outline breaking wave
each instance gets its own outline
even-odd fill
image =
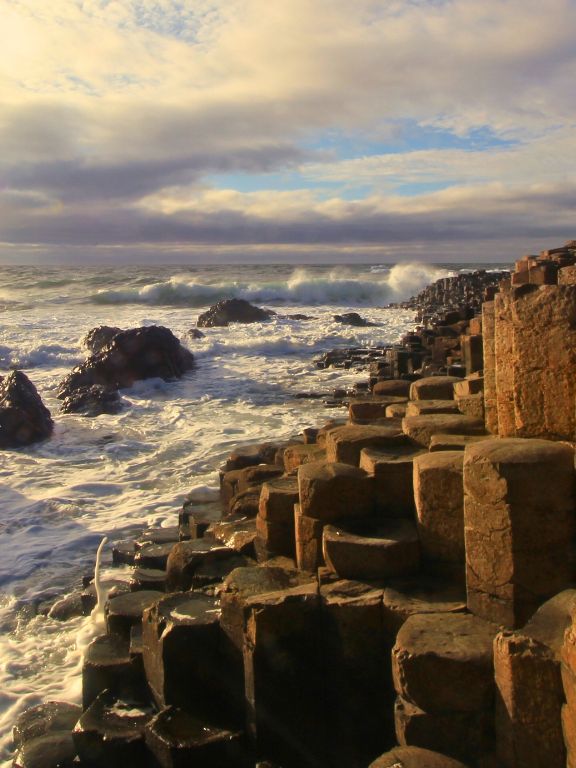
[[[105,305],[122,304],[142,304],[162,306],[183,306],[198,307],[210,305],[224,299],[239,298],[258,303],[277,304],[376,306],[407,299],[430,283],[450,273],[446,270],[435,266],[415,263],[395,265],[381,274],[370,272],[365,279],[354,278],[340,270],[335,270],[325,276],[318,277],[303,269],[295,270],[287,280],[255,283],[238,281],[215,283],[207,283],[181,276],[174,276],[165,281],[151,283],[142,287],[99,291],[89,297],[92,302]]]

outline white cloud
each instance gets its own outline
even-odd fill
[[[14,221],[0,222],[0,238],[35,238],[64,239],[69,235],[92,237],[94,213],[111,226],[106,238],[124,237],[117,221],[119,211],[130,218],[134,243],[156,238],[161,218],[170,238],[194,237],[184,225],[187,216],[201,218],[215,241],[219,222],[226,243],[234,222],[247,221],[253,242],[273,237],[272,222],[309,225],[302,237],[312,241],[315,222],[318,236],[345,242],[344,226],[362,240],[356,221],[364,221],[368,239],[387,232],[373,217],[395,215],[391,238],[399,238],[402,221],[442,214],[441,221],[479,221],[477,207],[510,217],[507,232],[524,224],[517,207],[526,203],[537,219],[537,201],[571,199],[574,173],[576,104],[571,97],[576,71],[576,49],[573,43],[576,3],[565,0],[454,0],[443,2],[384,0],[129,0],[5,0],[0,7],[0,169]],[[349,137],[391,135],[405,120],[462,134],[480,127],[517,143],[485,152],[451,149],[408,151],[329,161],[304,148],[330,130]],[[298,164],[312,191],[244,193],[213,189],[203,181],[207,175],[226,172],[261,173],[276,169],[294,169]],[[408,199],[392,195],[399,185],[430,182],[453,186],[445,192]],[[372,190],[366,199],[348,200],[360,183]],[[563,225],[547,216],[542,232]],[[277,238],[298,236],[295,230],[277,231]],[[346,187],[347,196],[339,196],[333,185]]]

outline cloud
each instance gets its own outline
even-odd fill
[[[300,246],[442,242],[503,238],[571,236],[567,211],[573,200],[576,105],[569,97],[576,74],[576,50],[573,44],[576,4],[570,0],[441,0],[355,0],[59,0],[6,0],[0,7],[0,177],[2,181],[0,241],[56,245],[189,243],[230,245],[295,244]],[[408,122],[433,135],[440,130],[463,139],[479,128],[509,144],[480,151],[467,148],[383,149],[362,153],[363,145],[390,144]],[[271,187],[251,194],[215,185],[218,174],[256,176],[261,189],[272,171],[292,176],[291,191]],[[352,157],[323,151],[325,137],[335,133],[359,148]],[[449,187],[444,192],[407,197],[394,194],[406,186],[427,184]]]

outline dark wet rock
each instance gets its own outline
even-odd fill
[[[96,354],[102,350],[118,333],[122,332],[122,328],[108,326],[102,325],[104,326],[97,326],[89,331],[82,341],[82,346],[86,348],[91,354]]]
[[[172,541],[171,542],[158,544],[147,544],[141,547],[136,553],[134,563],[137,567],[143,568],[158,569],[165,570],[167,561],[171,551],[176,542]]]
[[[18,749],[26,742],[54,732],[71,731],[82,713],[81,706],[62,702],[47,702],[26,710],[19,716],[13,728],[13,737],[14,745]]]
[[[186,334],[189,338],[194,339],[201,339],[205,337],[205,334],[197,328],[192,328],[188,330]]]
[[[87,387],[81,387],[73,392],[65,398],[61,407],[62,412],[67,413],[77,413],[87,416],[97,416],[103,414],[116,414],[122,409],[122,403],[117,391],[108,389],[100,384]]]
[[[114,565],[133,565],[136,551],[136,542],[130,538],[116,542],[113,546],[112,551],[112,560]]]
[[[198,327],[204,327],[227,326],[230,322],[245,323],[264,322],[276,313],[269,310],[264,310],[251,304],[245,300],[236,298],[221,301],[214,305],[208,310],[200,315],[197,322]]]
[[[239,731],[229,729],[223,724],[212,721],[175,707],[167,707],[154,717],[146,729],[146,742],[162,768],[177,768],[185,766],[200,765],[206,768],[235,768],[248,765],[243,734]]]
[[[363,318],[356,312],[351,312],[340,315],[334,315],[333,317],[334,321],[344,324],[353,326],[358,327],[368,327],[376,325],[370,322]]]
[[[201,567],[206,567],[213,562],[221,560],[235,559],[238,553],[234,550],[223,545],[219,542],[203,538],[178,543],[173,548],[168,559],[167,568],[167,587],[170,591],[187,590],[193,587],[196,571]]]
[[[53,430],[53,423],[50,412],[44,405],[35,387],[22,371],[13,371],[0,381],[0,448],[18,448],[48,438]]]
[[[58,390],[58,397],[62,400],[82,388],[100,385],[109,390],[132,386],[138,380],[157,377],[166,380],[178,378],[193,367],[193,354],[183,346],[169,329],[161,326],[150,326],[123,331],[115,335],[111,341],[96,354],[91,355],[85,362],[75,368],[61,383]]]
[[[145,611],[143,623],[143,661],[147,679],[156,704],[160,707],[172,705],[211,717],[229,715],[243,719],[242,707],[244,695],[242,662],[241,655],[232,653],[231,645],[220,624],[220,612],[218,602],[212,598],[197,592],[182,592],[170,594]]]
[[[292,314],[285,316],[289,319],[294,320],[299,320],[304,321],[314,319],[314,317],[313,316],[309,316],[301,313],[295,313],[297,314]]]
[[[81,763],[97,768],[128,768],[128,766],[144,766],[148,764],[148,751],[145,744],[144,731],[153,714],[151,709],[131,701],[125,701],[118,699],[111,693],[107,691],[100,695],[84,713],[73,731],[74,740]]]
[[[119,579],[107,579],[102,582],[102,588],[108,600],[112,598],[129,591],[129,586],[127,582]],[[97,596],[95,584],[91,580],[81,593],[81,597],[84,615],[89,615],[96,606],[97,602]]]
[[[83,708],[87,709],[102,692],[108,690],[115,695],[124,698],[140,698],[145,695],[146,687],[141,658],[135,658],[130,652],[129,642],[126,638],[115,635],[102,635],[94,639],[87,648],[84,654],[82,670],[82,698]]]
[[[141,590],[143,591],[132,592],[117,596],[107,602],[105,613],[107,628],[109,633],[127,637],[129,636],[131,627],[140,623],[142,618],[142,612],[160,598],[164,596],[162,592],[151,590]]]
[[[66,730],[52,733],[27,741],[17,753],[12,764],[14,768],[73,768],[76,755],[76,749],[71,733]]]
[[[135,569],[130,580],[130,591],[151,590],[165,591],[166,581],[166,570],[151,568],[139,568]]]
[[[48,615],[51,618],[60,621],[66,621],[72,618],[84,615],[82,598],[82,594],[79,590],[56,601],[49,610]]]

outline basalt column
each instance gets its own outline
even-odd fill
[[[495,327],[495,306],[493,301],[482,304],[482,327],[484,370],[484,401],[486,430],[492,434],[498,434],[498,419],[496,389]]]
[[[465,449],[464,470],[464,508],[467,596],[468,608],[478,616],[509,628],[521,627],[542,603],[569,585],[572,580],[571,550],[574,527],[574,449],[566,444],[534,439],[509,438],[488,440],[470,445]]]

